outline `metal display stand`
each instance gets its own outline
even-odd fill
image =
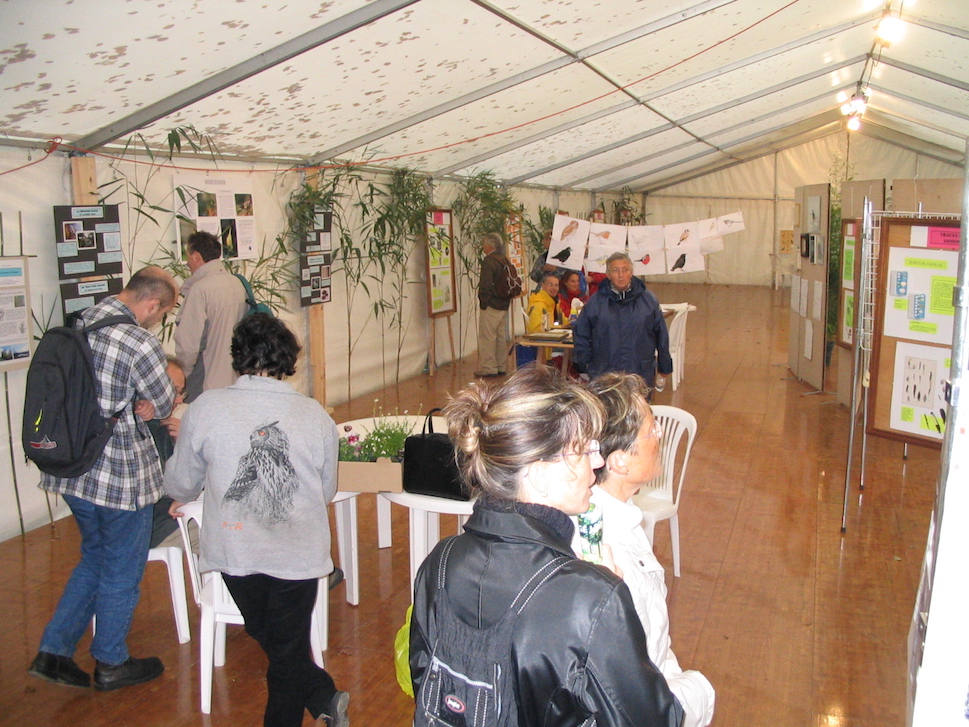
[[[862,224],[860,284],[856,301],[855,342],[854,349],[848,448],[844,492],[844,499],[841,532],[846,532],[849,490],[851,481],[859,408],[861,409],[861,452],[859,490],[864,490],[867,448],[871,379],[871,363],[876,323],[877,286],[881,247],[882,223],[883,219],[902,218],[925,220],[958,219],[959,215],[943,214],[926,214],[922,212],[895,212],[873,211],[871,201],[866,196]],[[905,442],[902,457],[907,458],[908,448]]]

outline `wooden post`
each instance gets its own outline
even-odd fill
[[[96,177],[96,159],[92,156],[76,156],[71,158],[72,180],[72,197],[74,205],[97,205],[99,200]]]
[[[312,376],[311,383],[311,390],[314,398],[326,407],[326,385],[324,312],[323,303],[318,303],[308,307],[308,346]]]

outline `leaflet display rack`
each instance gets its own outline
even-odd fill
[[[866,423],[868,433],[938,448],[941,444],[946,425],[946,398],[944,388],[950,367],[954,317],[953,290],[956,284],[959,250],[959,221],[956,216],[883,216],[881,221],[880,250],[874,289],[875,310],[871,359],[871,403]]]

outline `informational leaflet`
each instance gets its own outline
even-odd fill
[[[27,367],[31,352],[30,344],[31,338],[30,311],[27,276],[26,258],[0,258],[0,370],[6,370]]]
[[[899,342],[896,347],[893,378],[894,382],[889,425],[892,429],[941,440],[945,431],[947,406],[944,395],[944,383],[948,376],[951,364],[951,348],[904,342]]]
[[[952,342],[954,315],[952,296],[957,274],[958,252],[940,249],[892,247],[889,251],[884,326],[884,334],[891,337],[951,346]]]

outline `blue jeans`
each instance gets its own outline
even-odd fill
[[[93,616],[97,614],[97,629],[90,648],[91,655],[97,660],[109,665],[119,665],[129,658],[126,640],[140,595],[140,584],[146,563],[152,520],[152,505],[136,511],[123,511],[102,506],[65,494],[64,499],[72,510],[81,534],[81,558],[70,577],[53,616],[45,629],[40,646],[41,651],[72,658],[78,642],[90,624]]]

